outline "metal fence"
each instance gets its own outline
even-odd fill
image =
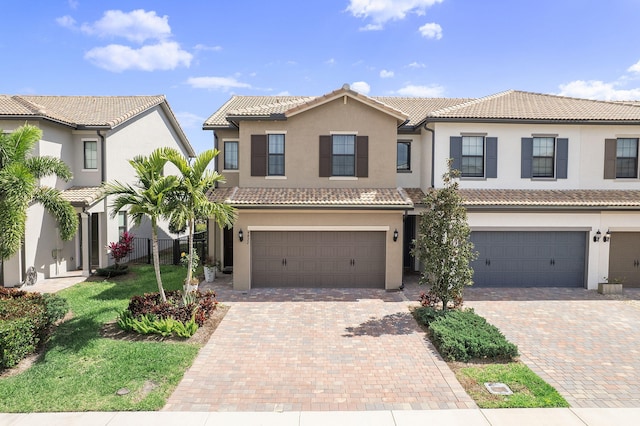
[[[180,262],[181,253],[188,252],[188,236],[184,236],[177,239],[170,239],[164,238],[158,239],[159,259],[161,264],[171,264],[178,265]],[[149,238],[142,238],[136,237],[134,240],[134,246],[132,254],[130,256],[130,261],[134,263],[152,263],[152,240]],[[206,231],[194,234],[194,248],[202,261],[208,256],[207,237]]]

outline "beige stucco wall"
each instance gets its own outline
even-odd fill
[[[219,169],[228,179],[226,186],[261,187],[304,187],[315,188],[319,187],[340,188],[350,187],[371,188],[388,188],[396,186],[396,163],[397,119],[351,98],[341,98],[281,121],[242,121],[239,132],[231,130],[216,130],[220,153]],[[331,132],[351,132],[360,136],[369,136],[369,177],[342,179],[319,177],[319,135],[331,135]],[[251,162],[251,135],[282,131],[285,135],[285,177],[252,177],[250,168]],[[239,172],[227,172],[222,167],[224,140],[239,140]]]
[[[344,211],[278,210],[242,210],[234,227],[234,257],[233,280],[235,290],[247,290],[251,288],[251,230],[293,231],[298,230],[316,230],[373,230],[386,231],[386,268],[385,289],[398,289],[402,282],[402,247],[401,240],[393,242],[393,233],[395,229],[402,233],[402,211],[364,211],[360,210]],[[237,234],[241,228],[244,234],[243,242],[238,241]]]

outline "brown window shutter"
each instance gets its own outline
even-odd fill
[[[357,136],[356,141],[356,177],[368,177],[368,136]]]
[[[251,176],[266,176],[267,160],[267,135],[251,135]]]
[[[617,145],[617,139],[605,139],[604,169],[604,179],[616,179],[616,167]]]
[[[319,143],[319,177],[331,177],[331,160],[332,144],[332,140],[331,136],[327,135],[321,135]]]

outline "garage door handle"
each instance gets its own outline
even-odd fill
[[[555,265],[555,259],[551,259],[550,261],[550,265]]]
[[[490,259],[486,259],[485,261],[485,265],[488,266],[492,265],[491,264],[491,263]]]

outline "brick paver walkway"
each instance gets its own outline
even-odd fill
[[[375,290],[254,290],[246,294],[231,291],[222,279],[216,281],[215,287],[222,303],[230,302],[231,308],[210,341],[201,351],[198,357],[164,407],[167,411],[256,411],[363,410],[476,408],[475,404],[463,389],[409,314],[407,301],[401,292],[393,293]]]
[[[572,407],[640,407],[640,304],[637,300],[640,295],[639,289],[625,289],[624,298],[603,296],[594,291],[578,289],[471,289],[467,293],[466,304],[499,328],[511,341],[517,344],[522,355],[521,360],[561,393]]]

